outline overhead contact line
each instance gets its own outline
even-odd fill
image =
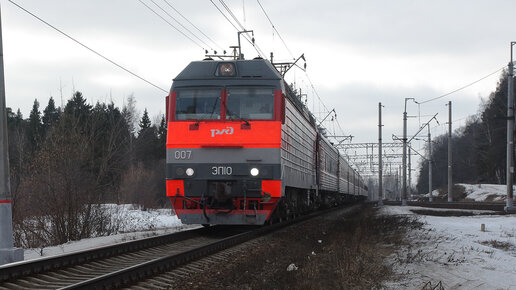
[[[151,82],[135,73],[105,56],[93,49],[56,27],[26,9],[20,5],[11,0],[7,0],[11,3],[20,9],[38,20],[71,40],[93,53],[98,56],[114,65],[128,73],[150,85],[163,92],[168,93],[168,91]]]

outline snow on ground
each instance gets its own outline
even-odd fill
[[[25,249],[24,254],[24,259],[27,260],[63,254],[102,246],[106,246],[128,241],[166,234],[193,228],[199,227],[199,225],[183,225],[171,209],[154,209],[142,210],[131,205],[104,205],[111,209],[112,218],[122,220],[117,234],[93,238],[83,239],[79,241],[72,241],[62,245],[40,249]]]
[[[485,215],[454,217],[419,215],[413,214],[412,209],[421,209],[420,207],[398,206],[385,206],[380,209],[381,214],[411,215],[418,216],[424,224],[421,229],[410,232],[409,236],[412,244],[388,259],[400,279],[388,284],[388,289],[421,289],[429,280],[434,286],[441,280],[445,289],[516,289],[516,215]],[[485,224],[485,231],[481,232],[481,224]]]
[[[477,201],[503,201],[506,196],[507,190],[507,186],[498,184],[456,184],[462,186],[463,186],[466,192],[467,196],[466,198]]]
[[[497,201],[501,202],[505,200],[507,193],[506,189],[506,185],[502,184],[468,184],[458,183],[454,185],[463,187],[467,196],[466,195],[465,200],[483,202],[483,201],[488,202]],[[432,197],[447,197],[446,193],[441,193],[440,189],[436,189],[432,191]],[[424,197],[429,197],[429,194],[425,194]],[[514,187],[514,191],[516,192],[516,187]]]

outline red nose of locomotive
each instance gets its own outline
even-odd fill
[[[267,220],[275,206],[274,200],[281,197],[280,139],[281,135],[281,123],[276,121],[248,121],[244,124],[240,121],[198,121],[170,122],[167,149],[167,194],[172,200],[175,210],[183,223],[254,224],[262,224]]]

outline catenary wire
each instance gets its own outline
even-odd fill
[[[225,9],[233,19],[238,25],[239,27],[240,25],[241,30],[246,30],[244,26],[242,25],[238,19],[233,13],[231,10],[226,4],[223,0],[219,0],[219,1]]]
[[[186,34],[171,23],[168,21],[153,9],[141,0],[138,0],[139,2],[152,12],[157,16],[167,23],[170,26],[176,30],[191,41],[199,47],[204,50],[204,47],[190,37]]]
[[[237,32],[241,31],[226,15],[213,1],[214,0],[210,0],[210,1],[224,17],[237,31]],[[257,52],[259,56],[264,57],[265,54],[263,53],[257,44],[252,42],[245,33],[244,35],[243,33],[244,39],[245,39],[252,45]],[[238,22],[242,28],[242,30],[245,30],[242,25]],[[229,7],[224,9],[231,11]],[[231,12],[227,12],[231,14],[233,13]]]
[[[210,0],[210,1],[216,8],[224,17],[235,29],[235,30],[239,31],[239,30],[234,24],[223,12],[213,1],[214,0]]]
[[[320,103],[323,107],[326,112],[328,112],[330,111],[326,106],[322,100],[314,85],[309,76],[307,72],[305,70],[305,74],[308,81],[313,91],[317,97]],[[340,130],[342,135],[344,135],[346,134],[341,125],[339,121],[338,117],[336,117],[335,120]],[[337,115],[336,111],[335,110],[335,115]]]
[[[462,90],[479,82],[499,72],[505,68],[505,66],[503,66],[495,71],[475,81],[464,86],[447,93],[431,99],[429,99],[418,103],[422,104],[436,100],[447,96]]]
[[[268,15],[263,6],[260,2],[261,1],[257,0],[257,2],[259,5],[265,16],[271,25],[275,32],[276,32],[286,48],[293,59],[295,59],[294,55],[293,54],[289,48],[279,32]],[[313,90],[319,101],[327,112],[329,111],[320,97],[306,71],[298,65],[296,63],[296,66],[304,71],[307,78]],[[335,118],[336,121],[339,128],[344,135],[344,131],[341,126],[339,120],[338,122],[338,118]],[[223,0],[220,0],[221,3],[223,3]],[[227,7],[226,5],[227,9],[230,9]]]
[[[277,34],[280,39],[289,53],[294,60],[295,58],[292,52],[289,48],[281,35],[275,26],[270,18],[262,5],[259,0],[257,0],[257,2],[271,25],[273,29]]]
[[[112,60],[86,45],[81,42],[58,28],[49,23],[23,7],[11,0],[7,0],[11,3],[20,9],[38,20],[53,29],[71,40],[75,42],[86,49],[112,64],[141,80],[161,91],[168,93],[168,91],[158,86],[144,78],[140,76],[126,68]]]
[[[198,40],[204,44],[204,45],[212,50],[214,50],[210,45],[205,42],[181,23],[174,17],[169,13],[162,7],[153,0],[150,0],[151,2],[173,20],[185,30]]]
[[[191,25],[204,36],[216,46],[221,49],[223,50],[222,46],[221,46],[213,40],[200,29],[195,25],[186,17],[171,4],[170,4],[168,0],[164,0],[165,3],[177,13],[185,20]]]
[[[219,0],[219,1],[223,6],[228,13],[229,13],[236,23],[240,26],[243,31],[247,30],[246,29],[237,18],[229,7],[224,1],[225,0]],[[244,36],[253,46],[260,56],[264,57],[265,55],[261,49],[254,41],[250,41],[248,38],[248,35],[244,34]]]

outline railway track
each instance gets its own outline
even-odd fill
[[[59,256],[17,263],[0,267],[0,289],[54,289],[58,288],[71,289],[86,287],[90,285],[105,285],[96,281],[115,281],[106,278],[112,277],[114,273],[121,274],[135,268],[166,257],[175,256],[177,260],[175,264],[185,260],[186,253],[190,253],[195,249],[210,248],[208,246],[253,230],[249,227],[226,227],[203,228],[135,241],[127,242],[121,244]],[[114,283],[115,287],[122,284]]]
[[[171,277],[178,276],[183,276],[196,271],[200,271],[205,267],[216,262],[227,261],[231,251],[238,251],[238,247],[233,249],[237,245],[294,223],[306,220],[333,210],[321,211],[292,220],[265,227],[214,227],[193,230],[105,247],[55,257],[17,263],[0,267],[0,289],[109,289],[126,287],[132,285],[135,289],[164,287]],[[221,251],[229,248],[233,248],[229,251]],[[157,279],[148,279],[152,277]]]

